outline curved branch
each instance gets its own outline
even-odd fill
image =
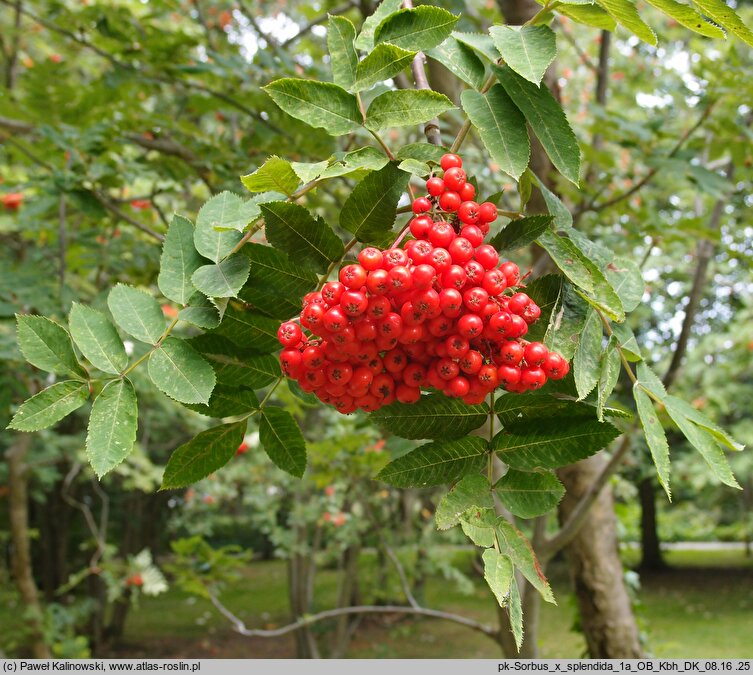
[[[462,616],[446,612],[419,607],[412,607],[401,605],[387,605],[383,606],[369,605],[353,606],[324,611],[303,617],[296,621],[276,629],[249,629],[242,620],[225,607],[217,597],[210,592],[209,596],[212,603],[233,625],[236,632],[247,637],[279,637],[324,620],[347,615],[374,614],[409,614],[447,620],[479,632],[496,641],[498,631],[492,627]]]

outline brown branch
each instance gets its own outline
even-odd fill
[[[595,72],[598,72],[598,67],[583,49],[578,44],[571,32],[563,29],[560,34],[568,41],[584,64],[590,69]],[[559,19],[555,19],[557,24],[562,27],[562,23]]]
[[[296,621],[276,629],[265,630],[248,628],[243,621],[229,610],[213,593],[209,592],[210,599],[219,612],[232,623],[236,632],[247,637],[279,637],[324,620],[348,615],[371,614],[406,614],[424,616],[451,621],[481,633],[496,641],[497,637],[497,629],[462,616],[446,612],[420,607],[412,607],[401,605],[387,605],[381,606],[367,605],[344,607],[320,612],[300,618]]]
[[[11,41],[8,52],[6,55],[7,61],[5,76],[5,83],[6,87],[9,91],[13,89],[15,82],[16,65],[17,65],[21,31],[22,7],[21,0],[16,0],[15,5],[15,10],[14,23]]]
[[[160,242],[164,241],[164,236],[152,229],[148,226],[140,222],[121,210],[105,195],[96,189],[90,191],[94,197],[102,206],[120,219],[130,224],[139,230],[147,234]]]
[[[23,121],[0,116],[0,128],[10,131],[16,134],[22,134],[29,133],[35,129],[33,125]]]

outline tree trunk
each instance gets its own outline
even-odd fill
[[[591,658],[643,658],[637,626],[623,576],[623,568],[618,552],[612,491],[606,486],[600,493],[589,513],[583,526],[567,549],[567,555],[588,652]],[[607,461],[601,453],[559,470],[558,475],[568,491],[559,507],[560,522],[566,521],[579,500],[594,481]]]
[[[348,547],[344,552],[342,558],[342,574],[338,592],[337,607],[341,608],[355,605],[359,594],[358,581],[358,566],[360,554],[360,545],[356,544]],[[358,617],[343,615],[337,619],[332,651],[330,655],[331,658],[342,658],[346,652],[352,635],[355,622],[358,621]]]
[[[310,612],[310,597],[311,591],[310,587],[311,573],[310,567],[313,563],[308,555],[297,552],[295,548],[306,545],[307,541],[306,537],[307,531],[305,527],[295,526],[296,535],[294,549],[290,554],[288,562],[290,603],[292,615],[295,620]],[[295,631],[296,649],[297,658],[321,658],[316,641],[310,627],[305,626]]]
[[[31,435],[21,434],[16,437],[16,443],[6,450],[5,455],[8,466],[9,496],[9,514],[12,546],[11,563],[17,587],[26,611],[26,620],[31,642],[32,654],[36,659],[46,659],[52,657],[44,639],[43,624],[43,609],[39,600],[38,590],[32,571],[29,526],[27,469],[24,463],[25,457],[31,445]]]
[[[644,477],[639,484],[639,494],[641,506],[641,556],[640,569],[648,571],[659,571],[667,568],[660,547],[660,541],[658,533],[655,486],[652,477]]]

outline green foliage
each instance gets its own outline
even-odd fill
[[[158,279],[159,289],[165,297],[185,306],[193,295],[195,290],[192,281],[193,274],[202,264],[202,259],[193,244],[194,231],[193,224],[187,219],[181,216],[175,215],[168,229],[163,246]]]
[[[545,72],[556,56],[556,38],[554,33],[549,27],[541,25],[511,26],[492,26],[490,33],[498,50],[507,65],[522,77],[536,85],[540,84]]]
[[[511,468],[495,485],[495,490],[501,501],[512,514],[524,518],[533,518],[544,514],[554,509],[564,495],[565,491],[564,487],[553,473],[546,471],[522,471]]]
[[[261,409],[261,416],[259,430],[261,444],[270,458],[278,467],[294,476],[301,477],[306,469],[306,448],[304,439],[297,424],[290,413],[279,408],[270,406]]]
[[[165,340],[150,354],[148,367],[149,377],[159,389],[172,398],[185,403],[208,403],[216,378],[211,366],[186,341],[171,337]]]
[[[100,478],[120,464],[130,453],[135,442],[138,422],[138,412],[136,394],[132,384],[126,377],[108,383],[94,401],[90,417],[86,445],[87,457],[96,474]]]
[[[471,509],[492,509],[494,505],[489,483],[485,477],[477,474],[470,474],[461,479],[449,492],[442,497],[436,509],[435,518],[438,530],[446,530],[458,524],[462,515]]]
[[[376,478],[396,487],[425,487],[450,483],[479,469],[488,453],[487,442],[480,437],[470,436],[465,438],[447,441],[438,441],[419,446],[407,454],[392,461],[377,474]]]
[[[549,227],[553,220],[553,216],[535,215],[512,221],[505,226],[503,230],[492,239],[490,243],[501,253],[522,248],[529,245],[538,239]]]
[[[518,180],[528,165],[530,154],[530,145],[525,118],[514,102],[507,94],[500,84],[493,86],[487,94],[483,94],[469,90],[464,91],[461,97],[463,108],[477,130],[484,145],[503,171]]]
[[[437,393],[421,397],[416,403],[406,404],[395,402],[371,414],[371,419],[378,425],[403,438],[412,439],[425,439],[459,438],[482,425],[488,414],[489,409],[486,404],[474,405],[467,405]]]
[[[89,307],[74,302],[69,317],[69,324],[72,337],[76,345],[82,353],[94,366],[107,373],[117,374],[124,370],[128,362],[128,358],[122,341],[112,323],[101,313]]]
[[[25,359],[33,365],[43,370],[63,375],[69,374],[80,377],[86,375],[77,360],[72,347],[70,335],[63,327],[46,317],[27,315],[16,315],[18,345]]]
[[[243,440],[246,425],[245,421],[225,424],[208,429],[200,433],[192,440],[176,449],[172,454],[165,470],[162,481],[162,489],[168,489],[184,487],[198,481],[224,466],[234,455]]]
[[[452,102],[444,95],[431,91],[398,90],[385,92],[374,99],[367,110],[364,124],[369,130],[376,131],[389,127],[410,126],[426,122],[439,115],[454,108]]]
[[[427,50],[440,44],[448,37],[459,18],[441,8],[429,6],[421,6],[416,8],[402,9],[387,16],[375,29],[374,39],[376,44],[386,42],[408,50]]]
[[[164,315],[158,303],[152,296],[145,292],[123,284],[117,284],[109,293],[107,303],[116,324],[125,332],[143,342],[154,345],[160,340],[166,328]]]
[[[41,430],[54,424],[84,404],[88,398],[89,393],[87,384],[76,380],[69,380],[54,384],[35,395],[22,404],[16,412],[7,428],[28,432]]]

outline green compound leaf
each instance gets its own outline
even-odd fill
[[[383,238],[394,226],[398,202],[407,185],[410,175],[400,169],[393,163],[389,163],[383,168],[372,172],[355,187],[343,205],[340,214],[340,226],[354,235],[358,241],[366,243]]]
[[[559,418],[543,419],[534,424],[527,420],[510,424],[495,436],[492,443],[492,449],[496,451],[501,460],[514,468],[522,470],[551,469],[574,463],[592,455],[605,447],[620,434],[619,430],[610,423],[601,423],[594,419],[580,418]]]
[[[514,469],[509,469],[505,476],[500,479],[496,485],[495,490],[500,499],[510,512],[522,518],[533,518],[546,513],[555,508],[564,495],[565,489],[555,475],[547,471],[521,471]]]
[[[191,279],[193,273],[205,262],[194,247],[194,225],[187,219],[178,215],[174,215],[166,235],[162,250],[158,280],[159,289],[165,297],[182,305],[186,305],[195,291]]]
[[[501,554],[492,548],[488,548],[482,553],[482,558],[484,565],[484,577],[491,591],[492,591],[500,606],[505,606],[508,602],[511,584],[514,577],[514,571],[511,558],[505,554]]]
[[[604,272],[607,279],[618,296],[623,306],[625,312],[630,312],[637,308],[641,301],[645,290],[645,283],[640,269],[634,261],[621,257],[616,258],[605,267]]]
[[[460,523],[464,534],[476,545],[483,548],[490,548],[494,546],[495,538],[495,517],[493,509],[472,509],[461,516]]]
[[[538,86],[526,80],[509,68],[500,68],[493,65],[493,71],[509,96],[524,115],[554,165],[562,175],[577,186],[579,181],[580,153],[576,137],[571,128],[563,110],[546,86]]]
[[[617,24],[614,18],[603,9],[596,5],[587,4],[581,5],[563,4],[559,4],[556,9],[557,12],[564,15],[581,24],[613,32],[615,31]]]
[[[449,37],[438,46],[427,51],[426,54],[444,66],[460,79],[477,90],[482,88],[486,78],[485,66],[482,61],[471,47],[453,37]]]
[[[613,335],[600,359],[600,368],[599,379],[597,385],[597,417],[599,421],[603,421],[604,415],[604,410],[608,399],[617,383],[621,369],[621,361],[619,353],[617,349],[617,340]]]
[[[494,509],[494,503],[487,478],[478,474],[472,474],[464,477],[446,494],[441,498],[435,513],[435,519],[438,530],[445,530],[451,528],[459,523],[463,514],[473,508],[484,509]]]
[[[102,313],[74,302],[69,317],[69,324],[73,340],[87,359],[96,367],[105,372],[116,374],[120,373],[127,366],[128,360],[124,346],[114,326]]]
[[[534,215],[509,222],[489,243],[501,253],[526,247],[532,243],[548,230],[554,219],[552,215]]]
[[[362,116],[355,96],[336,84],[317,81],[291,78],[283,78],[273,82],[263,88],[283,111],[313,127],[322,128],[331,135],[338,136],[354,132],[362,124]]]
[[[375,43],[387,42],[407,50],[420,51],[428,50],[442,43],[450,34],[459,17],[441,8],[426,5],[409,9],[403,9],[390,15],[381,22],[375,31],[374,39]]]
[[[210,364],[185,341],[169,336],[149,357],[148,372],[152,381],[163,393],[182,403],[208,403],[212,391],[216,381],[215,374]]]
[[[714,21],[733,34],[748,45],[753,47],[753,33],[741,20],[735,11],[722,0],[693,0],[693,2],[700,10]]]
[[[321,217],[315,217],[306,209],[298,204],[283,202],[276,202],[261,207],[266,222],[265,233],[272,246],[285,252],[291,261],[311,268],[319,272],[324,272],[332,262],[340,260],[343,255],[343,243],[328,224]]]
[[[657,44],[657,39],[653,30],[641,19],[634,3],[630,0],[598,0],[598,4],[602,6],[618,23],[626,28],[643,41],[654,46]]]
[[[52,320],[42,316],[17,314],[17,341],[24,358],[33,365],[42,370],[62,375],[71,375],[85,378],[86,374],[76,358],[69,333],[61,326]]]
[[[535,85],[539,85],[547,69],[557,55],[555,34],[548,26],[540,25],[512,26],[508,25],[496,26],[490,27],[490,33],[497,48],[508,66],[524,78]]]
[[[290,474],[299,478],[303,476],[306,468],[307,461],[305,441],[295,420],[290,414],[280,408],[269,406],[261,409],[261,417],[259,425],[259,435],[260,441],[267,454],[276,466]]]
[[[345,89],[350,89],[355,82],[358,57],[354,44],[356,33],[354,25],[348,18],[340,16],[329,16],[328,23],[327,41],[330,58],[330,63],[335,84]]]
[[[372,51],[374,47],[374,33],[376,29],[387,17],[400,9],[402,5],[402,0],[383,0],[371,15],[366,18],[361,28],[361,30],[355,42],[355,46],[360,50],[368,52]]]
[[[513,577],[510,590],[509,606],[508,610],[511,627],[511,631],[514,637],[518,651],[522,648],[524,634],[523,621],[522,603],[520,594],[516,579]]]
[[[214,332],[227,338],[240,348],[258,354],[271,354],[279,350],[280,346],[277,336],[277,332],[280,322],[253,311],[230,305],[225,314],[223,321]]]
[[[594,280],[589,268],[584,262],[577,247],[570,239],[562,237],[551,231],[547,230],[538,237],[537,241],[548,253],[557,266],[573,284],[589,292],[594,292]]]
[[[136,440],[138,421],[138,410],[136,394],[133,386],[127,377],[109,382],[94,401],[89,422],[86,443],[86,452],[90,463],[97,476],[100,478],[120,464],[131,452]]]
[[[664,429],[657,415],[652,402],[641,386],[639,381],[633,386],[633,393],[635,400],[639,419],[645,434],[646,440],[656,468],[659,480],[671,502],[671,493],[669,484],[670,470],[670,460],[668,443]]]
[[[725,39],[725,34],[721,29],[709,22],[695,10],[688,5],[680,3],[675,0],[645,0],[650,4],[674,19],[679,23],[684,26],[695,32],[705,36],[714,38]],[[725,9],[729,9],[725,2]]]
[[[197,292],[190,298],[188,306],[187,306],[179,312],[178,317],[181,320],[201,328],[210,329],[215,328],[220,324],[221,318],[219,309],[213,302],[202,293]]]
[[[250,270],[250,261],[248,257],[241,254],[235,254],[216,264],[203,265],[194,272],[192,279],[194,286],[203,294],[211,298],[219,298],[236,297],[248,278]]]
[[[590,308],[587,302],[579,295],[575,291],[571,283],[564,283],[558,302],[552,313],[544,338],[544,342],[550,350],[560,353],[566,360],[570,361],[574,355]]]
[[[500,55],[494,44],[492,37],[488,34],[484,33],[470,33],[454,31],[452,35],[454,38],[471,49],[486,60],[496,63],[500,57]]]
[[[548,274],[535,280],[527,286],[525,290],[529,297],[534,300],[541,310],[540,318],[530,326],[526,338],[530,341],[543,341],[547,327],[551,321],[551,316],[556,306],[562,292],[563,280],[562,276],[557,274]]]
[[[521,532],[503,517],[498,517],[496,524],[496,531],[501,553],[507,554],[511,558],[514,565],[540,594],[545,601],[556,604],[552,591],[537,558],[528,541]]]
[[[241,177],[241,182],[251,192],[261,192],[272,191],[289,196],[293,194],[298,186],[300,181],[290,162],[277,156],[270,156],[262,166],[252,173]],[[236,229],[243,229],[244,226]]]
[[[573,362],[574,376],[579,399],[584,399],[594,388],[599,381],[600,371],[600,359],[602,351],[602,324],[596,311],[591,310],[586,319],[575,353]]]
[[[393,77],[404,70],[411,62],[415,56],[416,52],[403,49],[392,44],[380,44],[362,61],[357,64],[357,68],[355,81],[347,87],[359,92],[368,89],[377,84]]]
[[[258,355],[249,350],[240,349],[228,339],[218,334],[205,334],[192,339],[191,346],[196,349],[211,363],[219,383],[235,387],[247,387],[253,389],[258,389],[270,384],[280,377],[280,368],[278,359],[271,355]]]
[[[197,251],[203,256],[218,263],[231,253],[244,237],[242,231],[250,221],[249,206],[239,196],[227,191],[225,191],[213,197],[203,205],[198,214],[194,236],[194,244]],[[258,209],[258,205],[253,206]]]
[[[49,427],[65,417],[83,405],[88,398],[89,392],[88,384],[80,381],[70,380],[56,383],[45,389],[27,400],[19,407],[7,428],[27,432],[37,431]]]
[[[376,478],[396,487],[426,487],[454,482],[463,476],[479,470],[483,465],[488,454],[487,443],[483,438],[473,436],[460,439],[434,442],[420,446],[409,453],[391,462],[378,473]]]
[[[244,415],[259,409],[259,399],[252,390],[218,384],[213,390],[208,404],[184,404],[187,408],[204,415],[216,418],[223,418]]]
[[[437,92],[426,90],[398,90],[386,92],[376,97],[371,103],[367,111],[365,125],[369,130],[376,131],[388,127],[410,126],[426,122],[447,111],[455,108],[454,104],[445,96]]]
[[[133,287],[122,284],[116,284],[109,293],[107,303],[116,324],[125,332],[143,342],[153,345],[157,343],[162,336],[166,327],[164,314],[158,302],[149,294]]]
[[[530,154],[530,145],[525,118],[518,108],[502,87],[497,84],[485,95],[468,89],[461,94],[462,106],[470,120],[477,129],[480,137],[491,156],[505,173],[518,180],[528,165]]]
[[[286,254],[270,246],[252,243],[247,243],[240,252],[249,257],[251,264],[248,280],[239,295],[241,299],[251,304],[259,310],[276,318],[286,319],[297,314],[300,310],[300,298],[317,286],[318,278],[314,272],[291,263]]]
[[[398,436],[409,439],[448,439],[462,437],[483,424],[490,408],[484,403],[477,405],[467,405],[458,400],[437,393],[422,396],[417,402],[409,404],[397,402],[387,405],[371,414],[370,419],[378,425]]]
[[[171,456],[164,472],[161,489],[168,489],[185,487],[202,479],[221,468],[232,459],[243,440],[246,428],[246,420],[214,427],[200,433],[192,440],[176,449]]]

